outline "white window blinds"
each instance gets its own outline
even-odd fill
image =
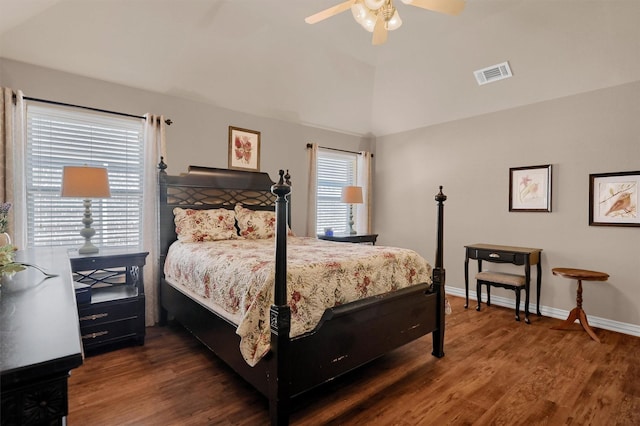
[[[98,246],[139,246],[141,242],[143,175],[143,119],[86,111],[77,108],[46,105],[28,102],[27,107],[27,151],[26,155],[27,215],[27,243],[29,247],[40,246],[80,246],[84,241],[79,232],[82,227],[83,200],[60,197],[63,166],[83,166],[106,167],[108,171],[111,197],[103,199],[93,199],[91,209],[94,222],[91,226],[97,231],[91,242]]]
[[[320,234],[324,233],[324,228],[331,227],[335,233],[347,233],[349,229],[349,205],[341,202],[341,191],[343,186],[355,185],[356,175],[356,154],[318,149],[317,162],[317,203],[316,232]]]

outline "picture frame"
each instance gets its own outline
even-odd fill
[[[251,171],[260,171],[260,143],[261,135],[259,131],[252,130],[231,126],[229,126],[228,169]]]
[[[640,183],[640,171],[589,174],[589,226],[613,226],[640,227],[640,216],[638,212],[638,207]]]
[[[552,212],[552,165],[548,164],[545,165],[509,168],[509,212]]]

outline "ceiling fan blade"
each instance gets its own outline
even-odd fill
[[[388,33],[382,13],[378,13],[376,22],[373,33],[372,44],[375,45],[380,45],[386,43]]]
[[[351,7],[357,0],[347,0],[347,1],[329,8],[310,16],[305,18],[305,22],[309,24],[314,24],[328,18],[343,12],[351,8]]]
[[[422,8],[433,11],[447,14],[452,15],[457,15],[461,13],[464,8],[465,4],[465,0],[402,0],[403,3]]]

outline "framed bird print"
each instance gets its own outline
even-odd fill
[[[631,172],[624,172],[593,174],[589,174],[589,226],[621,226],[640,227],[640,217],[638,213],[638,192],[640,185],[640,170]]]
[[[260,163],[260,132],[231,126],[229,126],[229,137],[228,168],[232,169],[250,171],[259,171]]]
[[[551,212],[551,198],[552,166],[550,165],[510,168],[509,187],[509,211],[514,212]]]

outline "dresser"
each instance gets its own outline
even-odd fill
[[[1,425],[63,425],[68,411],[67,398],[67,381],[70,371],[83,363],[83,354],[71,270],[66,250],[59,248],[39,248],[16,252],[16,260],[36,265],[57,276],[49,279],[35,268],[29,268],[14,275],[11,282],[4,282],[0,291],[0,319]]]

